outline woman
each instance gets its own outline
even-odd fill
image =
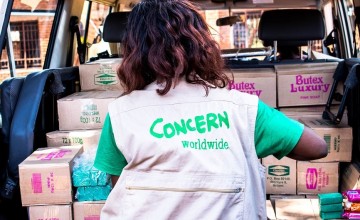
[[[265,204],[264,168],[259,162],[258,158],[273,155],[280,159],[285,156],[302,160],[317,159],[327,155],[327,149],[324,141],[309,129],[267,106],[255,96],[226,89],[229,79],[223,72],[223,63],[218,45],[212,38],[207,25],[195,7],[188,0],[144,0],[135,6],[129,16],[127,30],[123,40],[123,61],[117,72],[126,89],[126,94],[109,105],[109,114],[104,125],[95,162],[97,168],[112,175],[113,189],[106,202],[101,214],[101,219],[266,219]]]

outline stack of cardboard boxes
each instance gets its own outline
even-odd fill
[[[329,155],[322,159],[314,161],[296,161],[286,157],[280,160],[270,156],[262,159],[262,164],[266,167],[267,182],[266,191],[273,200],[273,205],[277,218],[282,212],[282,206],[285,201],[280,199],[306,198],[316,198],[317,193],[339,192],[339,162],[351,162],[352,140],[352,129],[347,125],[346,116],[340,125],[333,125],[321,119],[322,112],[329,95],[333,80],[333,76],[337,63],[319,63],[287,65],[277,65],[273,68],[245,69],[231,70],[235,79],[229,84],[229,88],[257,95],[263,101],[270,106],[278,109],[288,116],[300,121],[324,138],[328,144]],[[122,89],[115,70],[121,61],[117,58],[80,66],[80,79],[81,91],[58,100],[59,124],[59,130],[47,134],[48,146],[62,149],[64,145],[76,145],[71,147],[77,149],[65,154],[67,158],[62,166],[67,173],[60,176],[66,179],[59,182],[61,190],[56,190],[55,172],[50,170],[59,167],[58,163],[53,164],[52,160],[42,159],[51,157],[41,152],[41,157],[35,153],[20,165],[21,185],[27,185],[21,193],[23,205],[29,206],[30,215],[38,213],[47,213],[41,205],[46,205],[46,210],[51,210],[55,205],[58,213],[63,213],[62,218],[74,215],[74,219],[85,219],[90,216],[96,218],[99,214],[104,202],[81,202],[73,201],[73,195],[71,183],[71,168],[73,159],[83,150],[96,148],[107,111],[108,104],[122,94]],[[347,176],[353,176],[356,172],[358,178],[344,183],[347,186],[358,184],[359,178],[359,169],[350,166],[347,170]],[[49,193],[42,201],[40,196],[44,189],[49,189]],[[310,200],[302,202],[310,205],[315,202]],[[40,169],[46,170],[46,174],[41,174]],[[53,193],[60,191],[61,195],[57,196]],[[42,183],[42,187],[39,187],[38,181]],[[82,148],[77,148],[79,143]],[[58,200],[66,196],[62,201]],[[52,155],[59,153],[48,153]],[[284,214],[280,216],[286,218]]]
[[[20,171],[21,191],[22,202],[23,206],[29,206],[29,212],[30,220],[51,219],[71,220],[98,219],[105,201],[85,201],[79,202],[74,199],[76,189],[72,183],[72,169],[75,158],[79,157],[82,152],[93,150],[97,147],[104,121],[108,111],[108,104],[122,95],[123,91],[117,76],[116,69],[122,60],[118,59],[106,59],[79,66],[81,91],[75,93],[58,100],[58,108],[59,130],[47,133],[46,135],[48,148],[35,152],[19,166]],[[50,149],[55,149],[55,153],[51,152],[43,152]],[[61,169],[62,173],[58,174],[57,169]],[[66,156],[58,156],[63,153]]]
[[[333,75],[337,66],[338,62],[315,63],[317,62],[298,64],[278,64],[273,68],[231,70],[234,76],[234,82],[230,84],[230,89],[236,89],[258,95],[260,99],[270,106],[275,107],[289,117],[300,122],[314,130],[318,134],[324,138],[328,146],[328,156],[319,160],[309,161],[296,161],[286,157],[279,160],[273,156],[269,156],[261,160],[266,169],[266,192],[272,200],[272,205],[276,211],[276,217],[286,218],[280,207],[283,203],[280,199],[302,199],[307,198],[317,199],[316,195],[320,193],[337,192],[340,190],[340,186],[339,167],[342,162],[347,163],[351,161],[352,154],[352,129],[347,123],[346,112],[340,125],[335,125],[322,119],[322,114],[325,109],[325,105],[328,99],[333,82]],[[338,107],[338,102],[334,101],[331,111],[337,111]],[[359,173],[354,167],[350,167],[348,173]],[[337,86],[337,92],[342,93],[342,85]],[[352,180],[348,185],[353,185],[356,180]],[[251,87],[248,92],[245,90]],[[252,81],[248,81],[250,76]],[[303,201],[304,204],[309,201]]]
[[[122,59],[105,59],[79,66],[80,82],[81,91],[58,100],[59,128],[60,133],[68,132],[67,136],[61,138],[60,140],[73,140],[73,142],[79,140],[83,143],[84,151],[93,150],[94,147],[97,148],[99,139],[105,118],[108,112],[108,104],[112,101],[121,96],[123,90],[117,75],[117,68]],[[100,213],[105,201],[74,201],[73,206],[74,220],[95,219],[99,219]],[[48,140],[50,140],[50,135],[48,135]]]

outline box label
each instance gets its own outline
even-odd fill
[[[52,152],[48,154],[41,154],[37,156],[37,159],[42,160],[50,160],[59,158],[63,158],[66,154],[72,152],[72,151],[68,149],[64,150],[66,149],[60,149],[60,150]]]
[[[38,194],[36,193],[40,193],[44,192],[42,190],[42,178],[41,173],[34,173],[32,174],[31,183],[33,191],[33,193]]]
[[[296,75],[283,73],[279,69],[278,76],[277,86],[278,100],[278,107],[293,106],[321,105],[326,103],[330,92],[331,86],[333,80],[330,74],[325,72],[321,73],[317,73],[315,72],[311,74],[306,73],[302,74],[298,72]]]
[[[323,77],[317,77],[313,76],[305,77],[301,75],[297,75],[295,78],[295,85],[294,83],[290,84],[291,89],[290,90],[291,93],[304,92],[320,91],[326,93],[327,93],[330,87],[330,84],[328,83],[324,83],[323,81]]]
[[[83,144],[84,142],[82,138],[80,137],[62,137],[62,143],[66,145],[79,144]]]
[[[80,118],[80,122],[83,124],[90,124],[94,123],[97,124],[101,124],[101,120],[100,113],[96,104],[89,104],[91,105],[86,105],[82,106],[82,109]]]
[[[290,168],[289,166],[279,165],[271,165],[273,166],[269,166],[268,170],[268,174],[274,176],[286,176],[290,175]]]
[[[306,188],[309,189],[316,189],[317,185],[317,180],[318,174],[316,168],[308,168],[306,174]]]
[[[54,173],[52,172],[50,172],[50,176],[48,177],[47,178],[47,186],[49,190],[50,188],[50,192],[53,193],[55,192],[54,181]]]
[[[261,94],[263,90],[259,89],[256,88],[256,83],[252,82],[254,83],[238,82],[234,82],[232,79],[229,84],[229,89],[234,89],[243,92],[256,95],[259,97]]]
[[[95,85],[113,85],[117,84],[116,77],[116,75],[106,74],[95,74],[94,79],[95,77],[94,81]]]
[[[114,85],[118,83],[116,71],[112,69],[112,66],[107,64],[102,64],[97,72],[99,73],[97,74],[95,74],[94,77],[94,84],[97,85]]]

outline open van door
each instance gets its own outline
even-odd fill
[[[358,66],[360,63],[360,38],[359,40],[360,32],[360,0],[350,0],[342,1],[338,0],[334,2],[337,10],[336,13],[339,26],[337,28],[338,33],[337,40],[341,49],[342,58],[344,58],[344,65],[343,76],[339,77],[348,77],[347,81],[352,90],[349,93],[345,104],[348,112],[348,123],[353,129],[353,154],[352,152],[353,163],[360,165],[360,114],[359,116],[360,108],[360,87],[359,89],[360,72]],[[352,73],[352,75],[348,74]]]

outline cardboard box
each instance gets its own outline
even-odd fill
[[[322,159],[314,160],[314,162],[350,162],[352,157],[352,145],[353,139],[352,132],[352,128],[342,121],[340,124],[336,125],[333,124],[328,121],[322,119],[318,117],[306,117],[304,118],[300,118],[299,120],[314,131],[320,136],[323,137],[327,144],[328,148],[328,155]]]
[[[297,161],[297,194],[316,194],[323,193],[338,192],[339,184],[339,162],[319,163],[310,162],[306,161]]]
[[[229,89],[234,89],[251,94],[257,95],[262,101],[272,107],[276,107],[276,75],[274,69],[270,68],[258,68],[254,69],[235,69],[229,70],[233,73],[234,79],[229,85]],[[227,74],[231,74],[228,71]]]
[[[28,209],[29,216],[29,220],[72,220],[72,212],[71,205],[46,205],[42,206],[30,206]]]
[[[325,63],[308,63],[302,64],[280,65],[276,65],[275,67],[277,75],[277,85],[278,107],[295,106],[320,105],[325,105],[329,96],[333,81],[333,75],[337,66],[338,62],[327,62]]]
[[[293,119],[299,121],[300,118],[305,117],[315,117],[313,116],[320,117],[321,119],[323,111],[325,110],[325,106],[308,106],[306,107],[285,107],[279,108],[280,113],[281,112],[288,117]]]
[[[320,216],[320,212],[319,199],[317,198],[310,198],[311,204],[316,218],[320,220],[321,220]]]
[[[270,200],[266,200],[266,205],[267,219],[270,220],[276,220],[276,217],[274,208]]]
[[[278,110],[288,117],[293,119],[299,121],[300,118],[307,117],[315,117],[322,118],[323,113],[325,109],[325,105],[322,105],[318,106],[311,106],[291,107],[282,107]],[[338,111],[339,106],[335,105],[330,108],[330,109],[332,113],[337,113]],[[343,116],[342,121],[347,122],[347,114],[345,111]]]
[[[39,148],[21,163],[19,165],[19,169],[20,189],[22,205],[25,206],[49,204],[70,204],[73,200],[73,196],[71,180],[71,174],[74,158],[82,152],[82,148],[81,144],[76,146],[66,146],[54,148]]]
[[[341,192],[346,192],[344,191],[349,190],[360,189],[360,168],[357,164],[353,163],[351,163],[344,167],[341,178],[341,184],[340,189],[341,187]]]
[[[94,130],[84,130],[62,131],[54,131],[46,133],[47,145],[47,146],[52,147],[67,146],[78,145],[82,145],[84,151],[89,150],[87,149],[97,148],[101,133],[101,129],[96,129]]]
[[[311,200],[312,199],[278,199],[280,200],[275,200],[275,206],[276,218],[279,219],[284,219],[288,220],[295,219],[321,219],[318,212],[316,212],[316,207],[314,208],[313,204]]]
[[[118,90],[123,91],[123,88],[118,77],[117,72],[118,67],[121,63],[122,59],[120,57],[115,59],[102,59],[89,63],[79,65],[79,71],[81,91],[100,90]]]
[[[280,160],[279,160],[273,156],[269,156],[262,159],[262,163],[266,168],[266,194],[296,194],[296,160],[291,159],[287,157],[284,157]]]
[[[103,125],[106,115],[108,112],[108,107],[109,103],[119,97],[123,93],[119,91],[89,91],[87,92],[78,92],[65,97],[58,100],[58,108],[59,126],[59,130],[70,130],[93,129],[101,129]]]
[[[101,210],[103,207],[105,203],[105,201],[96,201],[92,202],[74,202],[73,206],[74,212],[74,220],[89,220],[87,219],[95,220],[100,219],[100,216]]]

